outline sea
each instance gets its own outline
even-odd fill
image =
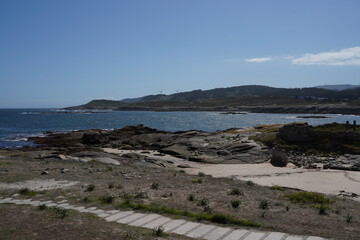
[[[233,114],[223,114],[219,112],[156,112],[134,111],[66,111],[59,109],[0,109],[0,148],[20,148],[26,146],[32,146],[33,144],[27,141],[28,137],[35,136],[43,136],[47,132],[66,132],[75,130],[90,129],[116,129],[131,125],[137,125],[142,124],[149,127],[168,131],[191,130],[216,131],[232,128],[250,127],[263,124],[279,124],[295,122],[307,122],[311,125],[317,125],[334,122],[341,123],[357,121],[360,124],[360,116],[329,114],[321,115],[329,118],[305,119],[297,118],[297,116],[307,116],[315,114],[279,114],[257,113]]]

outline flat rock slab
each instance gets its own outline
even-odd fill
[[[173,233],[180,234],[180,235],[184,235],[189,232],[196,228],[200,225],[200,223],[188,222],[178,228],[177,228],[171,232]]]
[[[170,222],[166,223],[168,224],[163,225],[164,229],[164,232],[168,232],[173,230],[184,224],[187,221],[180,219],[178,220],[174,220]]]
[[[205,236],[204,235],[204,239],[209,240],[217,240],[224,236],[226,234],[232,230],[230,228],[218,227],[214,229],[209,233]]]
[[[238,240],[246,234],[247,234],[250,232],[246,230],[235,230],[232,232],[224,238],[222,239],[225,240]]]
[[[285,234],[285,233],[276,232],[272,232],[263,240],[281,240],[283,236],[284,238]]]
[[[146,216],[146,214],[136,213],[133,214],[128,216],[120,219],[116,222],[120,223],[125,224],[132,222],[145,216]]]
[[[109,222],[112,221],[116,221],[122,218],[134,213],[133,211],[126,211],[124,212],[120,212],[110,216],[105,219],[105,220]]]
[[[263,236],[264,238],[265,234],[266,233],[256,232],[252,232],[243,239],[245,240],[258,240],[262,239]]]
[[[141,226],[146,224],[149,223],[149,222],[161,217],[161,215],[155,214],[150,214],[148,215],[136,220],[129,224],[129,225],[134,226]]]
[[[307,240],[326,240],[324,238],[311,236],[306,239]]]
[[[186,236],[193,238],[199,238],[205,235],[215,228],[215,226],[213,225],[199,224],[201,225],[193,230],[194,231],[189,232]]]
[[[143,226],[141,227],[152,229],[156,228],[165,224],[168,222],[170,222],[172,219],[165,217],[161,217],[155,220],[150,222]]]

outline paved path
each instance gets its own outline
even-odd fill
[[[311,236],[297,236],[279,232],[269,232],[253,230],[235,229],[228,227],[221,227],[216,225],[206,224],[177,219],[173,219],[156,214],[150,213],[140,213],[132,211],[123,211],[115,210],[107,211],[94,207],[86,208],[83,206],[70,205],[66,199],[58,202],[48,201],[36,201],[29,199],[3,198],[0,197],[0,204],[7,203],[11,203],[21,205],[27,205],[38,206],[43,204],[49,207],[56,207],[94,214],[104,219],[109,222],[115,221],[119,223],[137,227],[152,229],[162,226],[167,233],[174,233],[187,236],[193,238],[197,238],[209,240],[325,240],[324,238]]]

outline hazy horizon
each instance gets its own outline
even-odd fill
[[[0,2],[0,82],[0,108],[63,107],[83,104],[93,99],[103,99],[118,100],[160,93],[169,94],[200,89],[223,88],[244,85],[261,85],[290,88],[340,84],[360,85],[360,33],[358,23],[360,19],[360,2],[355,0],[343,1],[332,0],[304,1],[299,2],[282,0],[230,1],[201,0],[169,1],[164,0],[106,1],[84,0],[71,1],[21,0],[17,1],[5,0]]]

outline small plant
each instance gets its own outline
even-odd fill
[[[290,194],[287,195],[287,196],[291,201],[301,203],[324,204],[334,203],[335,201],[329,198],[325,197],[325,195],[321,193],[308,192],[304,192],[300,191],[302,192],[297,192]]]
[[[88,203],[92,201],[90,197],[86,196],[82,198],[81,201],[81,202],[86,203]]]
[[[353,218],[351,214],[349,213],[348,213],[345,218],[346,222],[349,223],[351,222]]]
[[[111,189],[115,187],[114,183],[108,183],[108,188]]]
[[[164,230],[165,230],[163,226],[160,226],[154,229],[153,230],[153,234],[158,237],[160,237],[164,235]]]
[[[205,205],[204,207],[204,211],[210,214],[210,212],[211,214],[213,210],[209,205]]]
[[[198,178],[200,179],[194,179],[190,181],[193,183],[197,183],[201,184],[202,183],[202,179]]]
[[[93,184],[89,184],[91,185],[88,185],[85,191],[85,192],[89,192],[94,191],[95,187],[95,185]]]
[[[159,183],[155,182],[151,184],[151,189],[158,190],[159,186]]]
[[[290,207],[288,205],[285,207],[286,211],[289,211]]]
[[[205,173],[202,172],[198,172],[198,176],[201,177],[205,177]]]
[[[207,206],[209,204],[209,200],[206,198],[202,198],[198,203],[199,206]]]
[[[185,170],[180,170],[179,173],[186,173]]]
[[[189,200],[187,201],[195,201],[195,197],[194,194],[190,194],[187,199]]]
[[[261,200],[259,204],[259,208],[265,210],[269,208],[269,206],[270,202],[267,200]]]
[[[139,199],[141,199],[148,198],[148,194],[145,192],[141,191],[141,192],[136,193],[134,197],[134,198]]]
[[[111,171],[113,171],[113,167],[109,166],[106,168],[106,172]]]
[[[174,195],[171,193],[165,193],[161,196],[164,198],[172,197]]]
[[[238,188],[234,188],[230,191],[229,195],[243,195],[243,192]]]
[[[28,188],[23,188],[19,190],[19,194],[28,196],[32,196],[36,195],[36,192],[34,191],[32,191]]]
[[[319,209],[319,214],[322,215],[326,215],[326,210],[327,212],[328,207],[324,205],[320,205],[318,209]]]
[[[245,182],[247,183],[246,184],[249,186],[254,186],[255,184],[253,181],[249,180]]]
[[[109,195],[107,196],[101,197],[100,199],[101,203],[105,204],[109,204],[113,203],[113,202],[115,198],[115,196],[113,195]]]
[[[47,206],[44,204],[42,204],[38,206],[39,211],[40,210],[44,210],[47,209]]]
[[[56,214],[59,218],[64,219],[65,217],[69,215],[69,210],[63,208],[55,207],[53,209]]]
[[[275,186],[268,187],[272,190],[284,191],[287,189],[284,187],[280,187],[282,186],[273,185]]]
[[[234,208],[238,208],[240,206],[241,202],[242,201],[236,200],[232,200],[230,203],[233,209]]]

